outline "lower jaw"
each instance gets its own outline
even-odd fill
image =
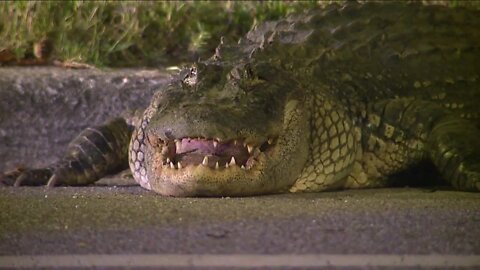
[[[149,178],[152,190],[165,196],[186,197],[200,196],[209,197],[242,196],[248,196],[281,192],[263,178],[261,170],[251,170],[247,172],[239,167],[235,168],[230,168],[226,171],[213,172],[208,168],[196,167],[188,168],[188,167],[176,172],[165,172],[161,174],[156,174],[158,177]]]

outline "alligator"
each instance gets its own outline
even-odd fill
[[[86,129],[71,142],[64,157],[47,168],[26,169],[4,174],[3,181],[15,185],[88,185],[107,174],[126,168],[128,163],[134,178],[142,187],[167,196],[242,196],[288,192],[313,192],[351,188],[385,187],[391,185],[391,176],[427,161],[435,166],[442,178],[458,190],[480,192],[480,11],[440,6],[399,3],[349,3],[338,4],[258,25],[237,42],[222,39],[211,58],[197,61],[173,76],[169,84],[157,91],[132,130],[132,122],[119,117],[101,126]]]

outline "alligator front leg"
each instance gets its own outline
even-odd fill
[[[370,179],[380,178],[407,168],[423,159],[428,159],[432,161],[443,177],[457,189],[469,191],[480,191],[480,132],[473,123],[455,116],[439,105],[432,102],[403,98],[378,101],[370,107],[367,114],[367,122],[362,133],[362,142],[363,154],[360,162],[363,173]]]
[[[121,170],[129,167],[127,162],[128,156],[127,151],[129,140],[131,135],[131,131],[124,118],[118,118],[100,126],[88,128],[83,131],[69,144],[66,154],[57,162],[45,168],[33,169],[20,169],[3,175],[0,179],[3,184],[17,186],[26,185],[30,186],[37,185],[57,186],[58,185],[87,185],[92,183],[104,176]]]
[[[430,158],[444,177],[456,188],[460,190],[473,191],[480,191],[480,131],[469,121],[452,117],[443,117],[434,127],[430,135],[427,146],[427,150]]]

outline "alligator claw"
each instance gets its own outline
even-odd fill
[[[0,182],[2,185],[13,186],[17,187],[20,186],[38,186],[45,185],[49,179],[52,175],[51,169],[34,169],[16,168],[18,169],[6,173],[0,176]]]
[[[0,185],[3,186],[12,186],[15,184],[16,180],[21,174],[24,170],[23,168],[18,168],[14,170],[7,172],[2,175],[0,175]]]
[[[47,184],[45,185],[49,188],[56,186],[60,183],[58,183],[59,181],[59,177],[55,174],[53,174],[48,180]]]

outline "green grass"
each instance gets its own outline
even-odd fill
[[[222,35],[234,40],[242,36],[254,25],[266,20],[273,20],[288,14],[312,8],[333,1],[310,1],[288,2],[274,1],[252,2],[219,1],[177,2],[162,2],[64,1],[18,1],[14,2],[0,2],[0,49],[5,48],[13,49],[18,58],[31,56],[33,43],[47,36],[54,46],[53,57],[57,59],[78,61],[99,66],[137,66],[141,65],[154,66],[173,62],[190,61],[210,56]],[[465,1],[439,1],[452,6],[462,5]]]
[[[275,19],[290,13],[311,8],[319,4],[311,1],[289,3],[272,1],[263,3],[247,2],[198,2],[194,3],[174,2],[120,2],[32,1],[28,2],[0,2],[0,48],[13,48],[17,57],[24,57],[31,53],[32,43],[47,37],[54,43],[54,56],[60,59],[71,60],[89,63],[99,66],[116,66],[155,65],[174,59],[189,61],[197,57],[209,55],[222,35],[236,40],[249,30],[253,24],[266,20]]]

